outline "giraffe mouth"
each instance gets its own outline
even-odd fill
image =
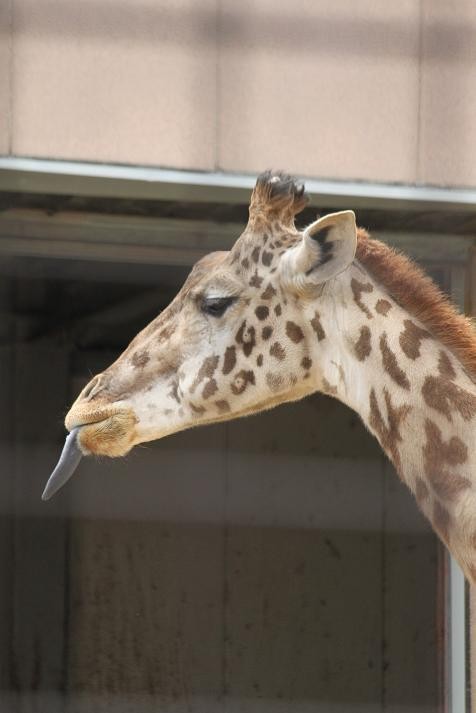
[[[95,405],[92,409],[90,405],[81,403],[78,399],[67,414],[65,420],[65,425],[68,431],[75,429],[84,428],[88,426],[103,422],[115,415],[120,409],[114,407],[109,404],[103,404]]]
[[[78,444],[83,454],[105,455],[111,457],[120,457],[126,455],[136,442],[136,425],[138,421],[132,408],[115,409],[104,418],[85,423],[80,426],[78,436]]]
[[[116,409],[112,414],[110,408],[107,417],[98,418],[99,412],[95,412],[96,420],[91,420],[81,423],[81,419],[75,418],[68,414],[66,423],[71,432],[67,437],[57,465],[48,480],[42,495],[42,500],[49,500],[72,476],[76,470],[83,456],[93,454],[114,457],[122,456],[129,452],[135,443],[135,425],[137,421],[132,409]]]
[[[80,449],[84,455],[106,455],[112,457],[116,457],[124,455],[131,449],[136,435],[136,425],[138,420],[133,409],[118,403],[112,403],[104,401],[92,404],[79,399],[72,406],[65,419],[65,425],[68,430],[78,429],[77,441]]]

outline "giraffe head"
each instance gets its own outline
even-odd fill
[[[138,443],[157,439],[193,426],[230,419],[269,408],[279,403],[298,399],[323,387],[319,364],[311,362],[310,351],[324,336],[319,313],[319,298],[334,277],[346,269],[354,259],[357,238],[354,213],[349,210],[322,217],[301,232],[296,229],[293,218],[307,203],[303,185],[297,185],[290,177],[267,172],[258,178],[251,199],[248,224],[230,252],[215,252],[200,260],[171,304],[135,338],[114,364],[91,380],[79,396],[66,417],[67,430],[77,429],[77,442],[82,453],[122,456]]]

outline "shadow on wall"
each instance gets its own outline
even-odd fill
[[[347,12],[332,17],[324,9],[319,17],[314,7],[311,17],[292,6],[288,12],[267,12],[256,7],[238,13],[233,7],[216,10],[215,2],[201,3],[201,7],[162,7],[154,2],[109,2],[93,1],[76,5],[57,0],[27,0],[21,3],[21,11],[14,8],[12,25],[14,33],[74,36],[102,40],[106,37],[135,41],[174,44],[184,36],[198,44],[217,42],[221,44],[242,47],[245,38],[247,48],[262,47],[267,41],[300,51],[322,54],[329,52],[355,56],[394,57],[405,56],[414,53],[414,29],[405,22],[391,18],[380,20],[374,17],[356,17]],[[474,33],[471,26],[455,18],[452,22],[431,22],[432,40],[426,49],[427,58],[455,61],[466,55],[474,43]],[[0,26],[0,34],[9,31],[10,27]]]

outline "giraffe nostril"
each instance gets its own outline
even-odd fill
[[[86,386],[80,396],[81,399],[88,400],[92,399],[95,396],[102,390],[103,386],[101,375],[98,375],[91,380]]]

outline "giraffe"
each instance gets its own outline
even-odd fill
[[[265,410],[318,391],[334,397],[353,409],[376,438],[436,531],[461,566],[468,580],[476,584],[476,333],[468,320],[458,313],[423,272],[407,258],[357,228],[352,210],[322,216],[301,232],[295,226],[295,217],[308,202],[303,186],[286,175],[267,172],[258,177],[251,199],[247,226],[230,251],[213,253],[199,260],[173,302],[136,337],[114,363],[85,387],[66,416],[65,424],[70,433],[61,459],[42,496],[46,500],[69,478],[82,455],[124,456],[137,443],[158,439],[193,426],[228,420]]]

